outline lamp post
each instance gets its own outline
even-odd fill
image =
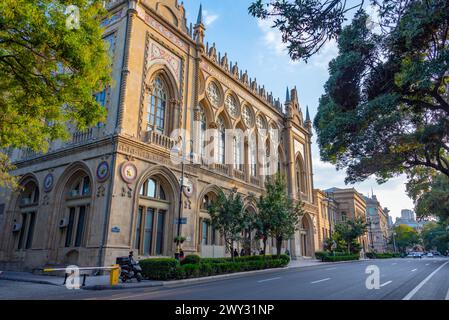
[[[394,252],[396,253],[397,252],[396,245],[395,236],[397,235],[395,231],[393,231],[392,236],[393,234],[393,238]]]

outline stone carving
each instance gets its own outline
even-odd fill
[[[132,188],[127,185],[122,187],[122,192],[121,196],[124,197],[128,196],[128,198],[132,198],[132,190],[133,192]]]
[[[105,187],[102,185],[100,185],[97,190],[96,196],[99,197],[103,197],[105,194]]]
[[[153,18],[150,15],[146,14],[144,19],[146,23],[147,23],[153,28],[159,32],[171,41],[180,48],[184,50],[186,52],[188,52],[188,47],[186,43],[182,41],[173,33],[163,26]]]

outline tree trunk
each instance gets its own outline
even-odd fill
[[[276,240],[277,256],[277,258],[279,258],[281,254],[282,240],[283,240],[282,237],[277,237]]]
[[[264,237],[263,242],[263,254],[265,257],[266,253],[266,245],[267,239],[268,238]]]

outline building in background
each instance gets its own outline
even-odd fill
[[[401,219],[412,221],[416,221],[416,216],[413,210],[407,209],[402,209],[401,212]]]
[[[416,219],[416,215],[414,211],[409,209],[402,209],[401,212],[401,217],[397,217],[395,222],[394,225],[396,227],[400,225],[406,225],[413,228],[414,229],[419,232],[421,232],[423,227],[427,222],[427,220],[422,219],[424,220],[417,221]]]
[[[368,234],[370,250],[376,252],[382,253],[387,251],[388,247],[388,242],[390,234],[390,229],[388,225],[389,217],[389,210],[386,208],[383,209],[375,194],[370,197],[365,197],[366,205],[366,209],[368,228]]]

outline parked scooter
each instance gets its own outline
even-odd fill
[[[125,282],[134,278],[139,282],[141,282],[143,278],[142,275],[142,269],[139,264],[139,262],[134,260],[133,256],[133,252],[131,251],[128,257],[117,257],[116,262],[120,267],[120,278],[122,282]]]

